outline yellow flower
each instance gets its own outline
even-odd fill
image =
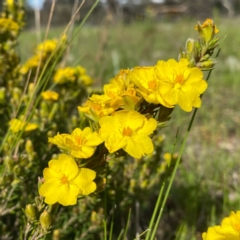
[[[203,80],[203,74],[200,69],[195,67],[191,68],[187,67],[189,63],[187,59],[181,59],[180,62],[177,62],[173,59],[171,59],[166,62],[162,61],[158,61],[156,68],[156,73],[159,80],[159,85],[158,90],[159,94],[162,98],[158,98],[159,101],[163,106],[171,108],[178,104],[184,111],[189,112],[191,111],[193,107],[199,108],[201,106],[201,102],[200,95],[207,89],[207,84],[205,80]]]
[[[82,130],[78,128],[74,129],[70,136],[70,134],[58,134],[52,138],[48,139],[50,143],[52,143],[56,145],[60,148],[64,150],[68,150],[72,156],[79,158],[88,158],[92,156],[94,154],[96,146],[97,146],[103,142],[103,140],[102,140],[97,132],[92,132],[92,130],[88,127],[87,127]]]
[[[122,69],[110,82],[109,84],[105,84],[104,87],[104,94],[110,98],[113,106],[113,102],[117,102],[117,103],[121,108],[130,110],[134,110],[134,107],[136,103],[141,99],[138,95],[137,97],[137,92],[134,85],[130,80],[130,70],[126,69]]]
[[[86,74],[84,74],[80,76],[80,79],[82,83],[86,86],[88,86],[92,84],[93,83],[93,79],[88,75]]]
[[[105,95],[101,95],[93,94],[86,102],[83,106],[79,106],[78,109],[79,111],[84,113],[90,118],[95,121],[98,121],[101,117],[109,115],[115,111],[117,109],[118,109],[121,102],[121,98],[120,101],[120,103],[116,101],[111,102],[113,101],[110,100],[112,99]]]
[[[240,211],[235,212],[231,212],[230,216],[223,219],[221,223],[221,226],[217,226],[209,227],[206,233],[205,231],[202,235],[203,240],[240,240]]]
[[[200,36],[201,36],[203,40],[204,39],[206,43],[210,42],[214,37],[217,32],[218,34],[219,30],[218,31],[217,27],[214,23],[213,20],[208,18],[209,19],[206,19],[202,25],[199,23],[195,26],[195,30],[197,30],[198,31]]]
[[[157,90],[159,87],[159,80],[155,72],[155,68],[153,67],[136,67],[132,70],[131,75],[131,79],[134,84],[138,87],[138,91],[146,101],[150,103],[159,104],[161,96],[160,96],[158,91]]]
[[[47,40],[41,43],[37,46],[36,51],[37,54],[41,54],[42,52],[45,53],[53,52],[56,48],[58,43],[58,40],[57,39],[53,39],[51,40]]]
[[[141,99],[137,94],[136,90],[134,87],[133,83],[130,82],[129,77],[129,70],[121,70],[117,76],[113,79],[111,81],[109,84],[105,84],[103,88],[105,94],[101,95],[93,94],[86,102],[83,106],[78,107],[79,111],[85,113],[87,116],[97,122],[101,117],[106,116],[111,114],[115,111],[119,109],[125,109],[134,110],[135,104]]]
[[[61,154],[58,159],[53,159],[49,161],[48,165],[49,167],[44,169],[43,174],[44,178],[44,182],[41,186],[39,190],[40,195],[44,197],[47,204],[54,204],[57,202],[65,206],[72,205],[76,204],[78,195],[88,195],[96,190],[96,185],[93,181],[96,176],[96,172],[92,170],[85,168],[78,168],[77,164],[73,158],[65,154]]]
[[[34,55],[26,61],[20,69],[20,73],[23,74],[23,75],[28,73],[31,69],[36,68],[37,68],[40,63],[41,57],[40,59],[40,55]],[[43,64],[42,61],[41,64]]]
[[[18,23],[13,20],[9,18],[0,18],[0,33],[4,33],[8,31],[14,36],[16,36],[19,32],[20,27]]]
[[[100,127],[100,136],[104,139],[106,148],[112,153],[117,151],[121,148],[134,158],[140,158],[145,155],[153,152],[154,148],[151,140],[149,137],[157,127],[157,121],[152,118],[148,119],[144,116],[137,112],[132,110],[131,111],[124,110],[118,111],[112,116],[102,117],[99,121]]]
[[[86,69],[83,67],[79,65],[77,67],[76,65],[76,70],[79,76],[80,75],[85,75],[86,73]]]
[[[59,94],[57,92],[53,91],[45,91],[41,93],[41,97],[42,96],[44,100],[58,100],[59,96]]]
[[[10,123],[10,130],[15,133],[16,133],[22,130],[24,126],[25,126],[25,127],[24,131],[27,132],[32,131],[38,128],[38,125],[34,123],[28,123],[26,124],[25,122],[15,118],[11,120],[10,119],[9,125]]]
[[[53,78],[53,80],[54,82],[59,84],[63,84],[67,82],[72,82],[76,81],[77,77],[76,74],[76,72],[75,68],[69,67],[65,67],[67,68],[61,68],[57,70]]]

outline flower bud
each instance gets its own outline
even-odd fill
[[[212,69],[215,65],[216,64],[216,60],[212,59],[209,59],[209,60],[197,63],[197,67],[201,68],[203,70],[208,70]]]
[[[209,59],[210,57],[210,55],[208,54],[204,55],[200,60],[200,62],[203,62]]]
[[[46,229],[50,228],[52,223],[53,219],[51,215],[48,211],[45,210],[42,214],[41,212],[40,219],[40,223],[43,229]]]
[[[196,41],[194,39],[190,38],[186,41],[186,48],[189,53],[193,53],[195,51],[195,47],[196,43],[195,45]]]
[[[93,223],[93,224],[97,222],[97,215],[96,211],[93,211],[91,214],[91,223]]]
[[[35,220],[36,218],[36,209],[34,205],[32,204],[27,204],[25,208],[25,213],[28,219],[31,220]]]
[[[35,91],[35,84],[33,83],[29,83],[28,89],[28,93],[31,97]]]
[[[214,37],[209,43],[209,49],[213,49],[217,47],[219,44],[219,39],[221,38],[217,37]]]
[[[48,104],[44,101],[45,102],[41,102],[40,109],[40,116],[43,118],[48,116],[49,112],[48,108]]]
[[[19,88],[15,87],[13,89],[13,99],[18,102],[20,101],[22,92],[21,91]]]
[[[60,230],[59,229],[55,229],[53,232],[53,234],[52,239],[55,240],[59,240],[60,238]]]
[[[4,102],[6,99],[6,88],[5,87],[1,87],[0,90],[0,102]]]
[[[219,31],[214,23],[212,19],[206,19],[204,23],[201,25],[199,22],[195,27],[195,28],[199,33],[200,38],[203,42],[205,45],[205,43],[207,44],[214,38],[215,34],[219,32]]]
[[[33,153],[34,150],[32,141],[28,139],[26,142],[25,147],[26,152],[30,154]]]

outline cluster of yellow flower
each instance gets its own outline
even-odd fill
[[[93,130],[87,127],[82,130],[77,128],[70,134],[59,134],[49,138],[49,142],[53,143],[66,153],[59,156],[58,160],[54,159],[49,162],[49,167],[44,170],[44,181],[39,190],[40,194],[45,197],[45,202],[51,204],[58,202],[64,205],[71,205],[76,203],[78,195],[86,195],[92,193],[96,188],[93,182],[96,174],[94,170],[94,164],[89,167],[93,169],[85,168],[89,159],[95,155],[95,157],[101,159],[109,153],[115,153],[117,157],[125,153],[137,159],[153,152],[154,148],[151,136],[158,127],[167,120],[173,109],[178,104],[183,111],[190,112],[192,109],[201,107],[201,94],[207,89],[207,83],[203,78],[203,74],[199,63],[208,60],[217,44],[215,33],[217,33],[217,29],[212,20],[208,18],[202,25],[198,24],[197,28],[200,37],[198,41],[195,41],[190,50],[188,45],[185,53],[182,52],[178,62],[173,59],[166,61],[160,60],[155,66],[141,67],[136,67],[130,70],[121,70],[117,76],[108,84],[104,85],[102,95],[94,94],[81,106],[78,109],[93,121],[92,126]],[[65,82],[59,76],[56,81],[61,83]],[[184,56],[194,56],[194,63],[187,57]],[[215,41],[214,47],[210,43],[211,41]],[[73,69],[67,69],[68,75]],[[75,81],[73,76],[70,81]],[[97,151],[98,147],[103,151]],[[76,157],[76,162],[72,159]]]
[[[77,81],[81,81],[79,82],[86,86],[90,85],[93,83],[93,79],[88,75],[86,73],[86,69],[79,65],[75,67],[69,67],[61,68],[57,69],[57,70],[53,78],[53,81],[58,84],[63,84],[68,82],[72,82],[73,83]]]
[[[31,70],[31,75],[35,77],[34,71],[36,71],[39,67],[40,71],[45,67],[47,62],[49,61],[48,66],[52,65],[49,63],[53,63],[56,65],[61,59],[61,53],[63,50],[65,46],[66,42],[66,36],[64,35],[59,41],[56,39],[51,40],[47,40],[39,44],[36,48],[35,53],[32,57],[27,60],[25,64],[21,67],[20,72],[20,73],[24,75],[30,72]]]
[[[18,35],[20,27],[19,24],[12,19],[6,18],[0,18],[0,32],[1,36],[5,36],[3,37],[7,39],[12,39],[13,36],[14,38]]]

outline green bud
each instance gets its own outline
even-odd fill
[[[59,240],[60,238],[60,230],[59,229],[55,229],[53,232],[52,240]]]
[[[48,108],[48,104],[44,101],[42,103],[41,101],[40,110],[40,116],[43,117],[43,118],[48,116],[49,112]]]
[[[215,37],[209,42],[208,46],[209,44],[209,49],[213,49],[217,47],[219,44],[219,39],[221,38],[217,37]]]
[[[31,97],[35,91],[35,84],[33,83],[29,83],[28,88],[28,93]]]
[[[14,87],[13,90],[13,99],[18,102],[20,101],[22,93],[20,89],[16,87]]]
[[[51,215],[48,211],[45,210],[42,214],[41,212],[40,219],[40,223],[43,229],[46,229],[50,228],[52,223],[53,219]]]
[[[184,51],[180,51],[178,58],[179,61],[181,58],[186,58],[186,53]]]
[[[208,70],[212,69],[215,65],[216,64],[216,60],[212,59],[209,59],[209,60],[202,62],[197,63],[197,67],[201,68],[203,70]]]
[[[190,38],[186,41],[186,48],[189,53],[191,53],[195,52],[196,49],[195,44],[196,46],[196,41],[194,39]]]
[[[6,88],[5,87],[1,87],[0,90],[0,102],[4,102],[6,99]]]
[[[211,57],[209,56],[211,55],[207,54],[203,56],[200,60],[200,62],[202,62],[207,60]]]
[[[35,220],[36,218],[36,209],[34,205],[32,204],[27,204],[25,208],[25,213],[28,219],[31,220]]]
[[[197,52],[196,50],[197,53],[197,57],[202,51],[202,47],[199,41],[198,40],[195,44],[195,45]]]
[[[26,152],[30,154],[33,153],[34,150],[32,141],[28,139],[26,142],[25,147]]]

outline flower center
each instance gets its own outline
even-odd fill
[[[236,223],[235,225],[234,223],[234,229],[238,232],[240,233],[240,224]]]
[[[133,132],[133,130],[128,126],[124,128],[123,127],[122,134],[124,136],[132,136]]]
[[[81,146],[85,144],[86,143],[86,139],[84,137],[80,136],[75,136],[75,141],[77,145]]]
[[[63,174],[60,180],[62,184],[68,184],[69,181],[68,180],[67,176],[64,174]]]
[[[178,75],[177,75],[174,82],[175,82],[176,85],[177,83],[181,85],[183,83],[184,79],[184,75],[182,73]]]
[[[148,82],[148,88],[152,90],[155,90],[157,83],[156,85],[156,80],[152,80]]]

